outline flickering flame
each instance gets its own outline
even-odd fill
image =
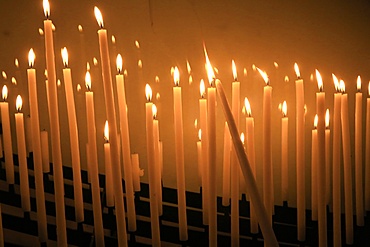
[[[191,69],[189,61],[187,61],[187,71],[189,75],[191,73]]]
[[[155,104],[152,104],[152,110],[153,118],[156,119],[157,117],[157,108]]]
[[[251,112],[251,107],[249,101],[247,97],[245,97],[244,105],[245,105],[246,112],[249,118],[250,116],[251,118],[252,113]]]
[[[287,115],[287,104],[285,100],[282,105],[282,112],[284,117],[288,116]]]
[[[289,82],[289,77],[286,75],[284,78],[284,80],[285,82]]]
[[[8,94],[8,89],[6,85],[4,85],[2,89],[2,97],[4,101],[6,101]]]
[[[240,135],[241,142],[244,144],[245,140],[245,137],[243,131]]]
[[[369,81],[368,88],[368,94],[370,97],[370,83]]]
[[[140,60],[142,59],[138,60],[138,67],[141,69],[143,65],[142,64],[142,60]]]
[[[42,28],[39,28],[38,31],[41,37],[42,36],[44,35],[44,32]]]
[[[195,119],[194,122],[194,126],[196,130],[198,127],[198,119]]]
[[[128,72],[126,68],[124,71],[124,76],[127,77],[128,76]]]
[[[87,62],[86,67],[87,71],[90,71],[91,67],[90,68],[90,64],[91,63]]]
[[[203,79],[201,79],[200,84],[200,94],[203,99],[205,95],[205,84]]]
[[[96,66],[98,65],[98,61],[96,57],[93,57],[93,65]]]
[[[340,91],[343,93],[345,93],[345,84],[343,80],[340,80]]]
[[[50,14],[50,5],[48,0],[43,0],[43,5],[44,13],[46,18],[49,18]]]
[[[78,25],[78,30],[81,34],[83,32],[83,28],[82,25]]]
[[[260,74],[264,80],[267,86],[268,84],[269,86],[269,79],[266,73],[266,72],[263,71],[257,67],[257,69]]]
[[[361,90],[361,78],[359,75],[357,78],[357,91],[360,92]]]
[[[316,77],[318,85],[319,91],[322,92],[323,90],[323,83],[321,75],[317,69],[315,70],[316,76]]]
[[[329,128],[330,117],[329,114],[329,109],[326,110],[325,119],[325,124],[326,128]]]
[[[94,13],[99,26],[102,28],[104,27],[103,18],[101,12],[98,7],[95,6],[94,9]]]
[[[279,103],[278,108],[281,112],[282,110],[282,103]]]
[[[339,82],[337,77],[332,73],[332,76],[335,88],[338,93],[340,91],[340,87]]]
[[[253,65],[252,63],[252,67],[253,71],[256,71],[256,67],[257,68],[254,63]]]
[[[76,88],[77,92],[80,92],[81,90],[81,85],[79,84],[77,84]]]
[[[35,54],[32,48],[31,48],[28,54],[28,58],[29,66],[32,68],[34,64],[35,56]]]
[[[68,52],[66,47],[65,47],[61,49],[61,53],[63,61],[64,66],[67,67],[68,67]]]
[[[313,81],[314,80],[314,76],[311,72],[310,77],[310,81]]]
[[[232,60],[232,69],[234,81],[237,81],[237,73],[236,66],[234,60]]]
[[[91,76],[89,71],[87,71],[85,77],[85,84],[88,91],[92,90],[91,89]]]
[[[307,106],[308,105],[304,104],[304,113],[305,117],[307,113]]]
[[[294,65],[294,69],[297,77],[299,80],[301,76],[300,74],[300,71],[297,63],[295,63]]]
[[[108,120],[105,121],[104,132],[104,140],[107,142],[109,142],[109,129]]]
[[[274,67],[277,69],[279,66],[277,62],[274,62]]]
[[[170,72],[170,73],[173,78],[174,72],[174,67],[171,67]]]
[[[17,81],[15,77],[12,77],[11,80],[12,84],[17,85]]]
[[[175,67],[174,69],[174,73],[173,75],[175,86],[179,86],[179,81],[180,77],[178,67]]]
[[[155,76],[155,82],[158,83],[159,83],[159,76]]]
[[[200,128],[198,131],[198,138],[200,142],[202,139],[202,132]]]
[[[318,123],[318,115],[316,114],[314,118],[314,127],[316,130]]]
[[[116,64],[118,73],[121,73],[123,64],[122,57],[120,54],[118,54],[116,60]]]
[[[193,78],[192,75],[189,75],[189,84],[190,86],[193,82]]]
[[[56,28],[53,22],[52,25],[52,31],[55,32],[56,30]]]
[[[18,112],[20,112],[22,108],[22,99],[20,95],[18,95],[16,99],[16,108]]]
[[[15,58],[15,65],[18,69],[19,67],[19,62],[17,58]]]
[[[111,38],[112,44],[115,44],[116,43],[116,39],[114,35],[112,35]]]
[[[158,91],[156,94],[156,100],[159,101],[160,99],[160,93]]]
[[[214,71],[209,59],[205,46],[204,47],[204,51],[206,59],[206,63],[205,65],[206,69],[209,82],[211,86],[213,86],[212,83],[215,78],[215,76]]]
[[[135,46],[139,49],[140,48],[140,44],[138,40],[135,41]]]
[[[57,86],[60,87],[61,85],[61,80],[59,78],[57,81]]]
[[[151,102],[152,98],[152,90],[149,84],[146,84],[145,90],[146,98],[148,102]]]
[[[244,76],[247,76],[248,72],[247,74],[247,69],[245,67],[243,70]]]

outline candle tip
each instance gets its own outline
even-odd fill
[[[8,94],[8,89],[6,85],[4,85],[2,89],[2,97],[4,101],[6,101]]]
[[[19,94],[16,99],[16,106],[17,112],[20,112],[22,108],[22,98]]]
[[[101,27],[99,28],[104,28],[103,18],[101,12],[98,7],[95,6],[94,9],[94,13],[99,26]]]
[[[28,55],[28,59],[29,65],[31,68],[34,66],[34,62],[36,57],[34,52],[32,47],[29,51]]]

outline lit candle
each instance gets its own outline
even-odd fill
[[[156,184],[156,188],[157,192],[156,193],[158,197],[157,196],[158,210],[159,216],[163,215],[162,196],[161,173],[161,154],[160,150],[159,131],[159,122],[157,118],[157,108],[155,104],[152,105],[153,121],[153,136],[154,140],[155,160],[155,173],[156,179],[155,177]]]
[[[283,116],[281,120],[281,159],[282,179],[282,197],[283,201],[288,201],[288,179],[289,181],[288,172],[289,168],[288,167],[288,124],[287,109],[287,105],[285,100],[282,105],[282,112]]]
[[[198,138],[199,140],[197,142],[197,149],[198,165],[198,178],[200,186],[202,185],[202,169],[203,165],[202,154],[202,148],[201,133],[201,129],[199,129],[198,134]]]
[[[56,78],[55,66],[54,47],[53,34],[52,27],[53,25],[51,20],[49,20],[50,8],[48,0],[43,1],[44,12],[47,19],[44,22],[45,52],[48,83],[49,105],[49,116],[51,135],[52,158],[53,168],[55,197],[57,234],[58,238],[57,239],[59,246],[67,246],[67,240],[66,223],[64,199],[64,186],[62,165],[62,161],[60,137],[58,105]]]
[[[255,211],[265,242],[267,246],[278,246],[278,243],[270,222],[271,219],[269,217],[260,195],[258,191],[256,181],[253,174],[249,161],[246,154],[242,143],[239,137],[239,134],[228,102],[221,82],[220,80],[216,79],[215,82],[222,107],[223,107],[224,114],[229,126],[229,130],[239,161],[240,166],[246,182],[247,189],[249,192],[252,204],[253,204]]]
[[[9,115],[9,106],[7,101],[6,103],[6,101],[8,94],[8,90],[6,85],[4,85],[2,89],[2,97],[4,101],[5,102],[0,102],[2,126],[3,134],[4,153],[5,157],[5,163],[6,179],[8,184],[10,185],[14,185],[14,164],[13,157],[12,144],[11,133]]]
[[[125,187],[126,191],[127,206],[128,230],[132,232],[136,231],[136,216],[134,198],[133,178],[132,173],[133,168],[131,161],[130,141],[127,110],[126,94],[125,91],[124,76],[121,74],[122,70],[122,58],[119,53],[116,60],[117,69],[118,73],[116,76],[117,93],[120,121],[119,120],[120,126],[121,136],[120,134],[122,144],[121,146],[123,158]]]
[[[269,216],[270,224],[272,224],[272,216],[273,202],[272,197],[273,192],[272,187],[273,189],[272,158],[272,153],[271,130],[271,119],[272,97],[272,87],[268,84],[270,84],[267,74],[263,71],[257,68],[259,72],[263,78],[266,84],[264,88],[263,103],[263,134],[262,138],[263,146],[263,190],[264,200],[265,206]]]
[[[45,130],[44,130],[40,132],[41,138],[41,142],[42,160],[42,168],[44,173],[49,173],[50,171],[50,166],[49,153],[48,136],[48,132]]]
[[[332,74],[333,79],[335,86],[336,92],[334,95],[334,102],[333,125],[333,164],[333,201],[333,246],[341,246],[341,177],[340,173],[341,167],[341,154],[340,150],[341,146],[341,124],[340,120],[341,116],[341,95],[340,88],[338,80],[334,74]]]
[[[179,85],[179,71],[177,67],[175,67],[174,72],[174,80],[175,86],[173,87],[174,107],[174,116],[175,138],[175,146],[176,164],[177,186],[178,207],[179,227],[180,237],[180,241],[185,241],[188,239],[187,226],[186,206],[185,189],[185,178],[184,157],[183,130],[182,107],[182,95],[181,88]]]
[[[155,153],[153,129],[153,118],[152,107],[153,103],[151,102],[152,96],[152,91],[150,86],[147,83],[145,89],[147,101],[146,105],[146,131],[147,153],[147,159],[148,171],[149,183],[150,205],[151,228],[152,240],[152,246],[161,246],[160,233],[159,222],[157,196],[156,186],[155,161]]]
[[[353,244],[353,218],[352,183],[351,145],[350,142],[350,133],[348,111],[348,95],[345,91],[345,84],[341,79],[340,84],[342,92],[341,101],[341,115],[342,137],[343,156],[344,166],[344,186],[345,208],[345,218],[346,240],[346,244]]]
[[[314,120],[314,128],[312,131],[311,153],[311,196],[312,194],[311,203],[311,213],[312,219],[313,221],[317,221],[318,217],[318,193],[317,180],[318,152],[318,148],[317,129],[318,117],[316,113]]]
[[[120,169],[119,154],[119,149],[115,110],[115,106],[113,94],[111,70],[107,37],[107,30],[104,29],[103,20],[100,10],[95,6],[94,10],[96,18],[100,28],[98,32],[100,53],[105,100],[106,111],[108,120],[110,124],[110,135],[111,155],[115,201],[116,216],[118,245],[121,246],[126,246],[127,244],[126,222],[125,215],[125,208],[123,200],[123,193]]]
[[[105,167],[105,179],[106,199],[106,203],[107,207],[114,207],[113,182],[112,184],[112,168],[110,152],[109,134],[109,130],[108,121],[105,122],[104,133],[104,141],[105,139],[104,147]]]
[[[225,206],[229,206],[230,204],[230,163],[231,143],[230,134],[228,128],[227,122],[225,122],[224,131],[224,142],[223,163],[223,182],[222,205]]]
[[[20,184],[20,188],[21,202],[23,211],[27,212],[31,212],[30,199],[29,185],[28,178],[28,174],[27,159],[25,139],[24,122],[23,113],[21,113],[22,103],[22,99],[20,95],[18,95],[16,101],[16,105],[17,113],[15,113],[16,129],[17,140],[18,154],[19,168]]]
[[[326,205],[329,205],[330,201],[331,191],[331,154],[330,131],[329,124],[330,122],[329,109],[326,110],[325,119],[325,168],[326,168],[325,172],[326,176],[325,181],[326,182],[325,189],[326,187],[325,197]]]
[[[75,204],[75,212],[76,222],[80,223],[84,221],[84,212],[83,203],[82,186],[81,175],[79,143],[77,124],[75,107],[73,90],[72,83],[71,70],[68,66],[68,52],[65,46],[60,53],[62,53],[63,63],[65,67],[63,70],[63,75],[65,87],[66,96],[67,112],[69,128],[70,140],[71,158],[72,160],[73,178],[74,200]]]
[[[255,179],[256,179],[256,174],[255,153],[254,132],[254,119],[252,116],[251,107],[248,98],[245,98],[244,103],[247,116],[246,119],[246,140],[247,154],[249,158],[252,172]],[[253,203],[253,201],[250,205],[250,215],[251,219],[250,223],[251,227],[251,233],[255,234],[258,233],[258,223]]]
[[[207,104],[207,99],[205,99],[205,87],[204,82],[205,81],[201,80],[200,85],[200,93],[201,97],[199,100],[200,125],[202,132],[202,165],[203,163],[202,170],[202,196],[203,218],[203,224],[208,226],[209,222],[209,196],[208,187],[209,189],[208,182],[208,166],[209,168],[208,161],[209,160],[208,153],[208,126],[207,121],[208,123]]]
[[[31,48],[28,55],[29,64],[30,68],[27,71],[28,81],[29,103],[31,119],[31,129],[33,154],[34,172],[35,179],[36,199],[38,230],[39,238],[41,243],[45,243],[48,239],[47,228],[47,224],[45,202],[44,188],[43,177],[42,156],[40,134],[39,123],[38,100],[37,94],[36,75],[36,71],[33,67],[35,58],[35,54]]]
[[[370,212],[370,83],[369,81],[368,88],[368,93],[366,113],[366,149],[365,154],[366,152],[365,163],[365,209]]]
[[[357,78],[357,90],[355,102],[355,188],[356,210],[356,222],[358,226],[364,226],[364,207],[363,202],[364,204],[363,195],[363,180],[362,175],[363,177],[362,150],[362,123],[363,119],[362,114],[362,101],[361,82],[361,78],[359,75]]]
[[[316,76],[318,84],[319,91],[316,95],[316,109],[318,117],[317,131],[318,141],[318,152],[317,175],[318,197],[318,219],[319,241],[319,246],[327,246],[327,230],[326,207],[326,203],[325,196],[326,190],[325,175],[326,171],[325,164],[325,94],[323,91],[323,84],[322,79],[320,73],[316,69]]]
[[[92,200],[93,206],[94,228],[95,240],[97,246],[104,246],[104,233],[101,208],[100,190],[98,172],[98,159],[97,154],[96,135],[95,120],[94,99],[94,95],[91,89],[91,77],[89,72],[86,72],[85,81],[87,89],[85,94],[86,98],[86,110],[88,145],[88,166],[89,176],[91,180]]]
[[[306,209],[305,202],[305,142],[305,120],[304,97],[304,90],[303,79],[301,79],[299,68],[295,62],[294,67],[297,78],[295,82],[296,94],[296,166],[297,188],[297,233],[299,241],[304,241],[306,238],[306,218],[305,213]]]

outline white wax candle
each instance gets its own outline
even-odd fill
[[[33,152],[34,174],[35,178],[36,200],[37,215],[38,227],[38,231],[40,242],[42,243],[46,242],[48,238],[45,199],[44,191],[42,159],[41,142],[39,123],[38,100],[37,94],[36,75],[36,70],[32,68],[34,61],[35,55],[32,48],[29,53],[29,63],[31,68],[27,69],[28,83],[29,103],[31,119],[31,128],[32,144]]]
[[[225,206],[229,206],[230,204],[230,183],[231,173],[230,175],[231,169],[230,164],[231,144],[230,134],[229,132],[227,122],[225,122],[224,133],[224,141],[223,162],[223,182],[222,205]]]
[[[328,206],[331,201],[331,155],[331,142],[330,144],[331,136],[331,132],[329,126],[329,109],[326,110],[325,119],[325,169],[326,167],[325,173],[326,177],[325,178],[325,184],[326,182],[325,189],[326,187],[325,196],[325,202]]]
[[[27,156],[28,157],[30,152],[32,152],[32,134],[31,120],[30,116],[27,116],[25,120],[25,128],[26,140]],[[0,153],[2,153],[1,151]]]
[[[50,166],[49,153],[48,136],[48,132],[45,130],[44,130],[40,132],[41,138],[41,143],[42,161],[42,168],[44,173],[49,173],[50,171]]]
[[[157,192],[156,193],[158,197],[157,196],[158,210],[159,216],[163,215],[162,196],[161,173],[161,169],[160,158],[161,154],[160,152],[159,131],[159,122],[156,118],[156,112],[154,115],[154,111],[157,112],[157,108],[153,103],[153,112],[154,116],[153,123],[153,136],[154,140],[155,158],[155,173],[156,179],[155,177],[156,184],[156,188]]]
[[[370,211],[370,98],[367,98],[366,118],[366,144],[365,171],[365,207],[366,211]],[[369,93],[370,96],[370,82],[368,87]]]
[[[105,142],[104,145],[104,157],[105,163],[104,161],[105,167],[105,179],[106,199],[106,203],[107,207],[114,207],[113,183],[112,180],[112,167],[111,160],[110,147],[109,138],[108,121],[105,122],[104,135]]]
[[[118,73],[116,77],[117,94],[120,120],[120,126],[121,136],[120,134],[122,144],[121,145],[122,153],[123,157],[124,173],[125,185],[127,204],[128,230],[132,232],[136,231],[136,215],[134,199],[134,188],[132,172],[133,168],[131,161],[130,140],[127,111],[126,95],[125,90],[124,78],[121,73],[122,69],[122,58],[120,54],[117,57],[117,65]]]
[[[72,82],[71,70],[68,66],[68,53],[66,48],[63,48],[62,51],[63,62],[65,67],[63,70],[63,75],[65,88],[67,109],[68,122],[70,138],[70,146],[72,163],[73,175],[74,203],[75,201],[75,212],[76,222],[84,222],[84,214],[83,201],[82,188],[81,173],[80,156],[79,141],[76,114],[73,89]]]
[[[141,190],[140,183],[140,174],[139,159],[139,155],[136,153],[132,154],[131,155],[131,162],[133,170],[133,180],[134,188],[135,192],[137,192]]]
[[[107,30],[103,28],[103,21],[101,13],[99,9],[95,6],[94,10],[96,18],[101,29],[98,32],[101,63],[103,84],[105,99],[106,112],[108,120],[110,124],[110,134],[111,138],[110,142],[111,148],[111,157],[113,174],[114,194],[115,196],[117,232],[118,244],[121,246],[127,246],[126,220],[125,217],[125,206],[123,200],[123,193],[120,169],[119,154],[119,149],[116,119],[115,111],[116,111],[113,94],[111,70],[107,37]]]
[[[289,182],[288,184],[289,179],[288,174],[289,167],[288,166],[288,125],[287,108],[286,101],[284,101],[282,108],[283,116],[281,120],[281,166],[282,170],[281,171],[282,175],[281,181],[282,179],[282,200],[284,201],[288,201],[288,190]]]
[[[316,127],[312,130],[311,155],[311,205],[311,216],[313,221],[317,221],[318,217],[318,192],[317,179],[318,153],[318,149],[317,128],[317,123],[318,119],[316,114],[315,118],[315,122],[314,126]]]
[[[27,162],[26,145],[25,141],[24,120],[23,113],[20,112],[22,105],[22,100],[19,94],[17,97],[16,104],[18,112],[16,114],[15,112],[16,130],[17,139],[18,157],[19,165],[20,187],[20,191],[22,208],[24,212],[31,212],[30,197],[29,187],[28,172]]]
[[[297,237],[299,241],[304,241],[306,238],[306,218],[305,213],[306,209],[305,202],[305,142],[305,122],[304,99],[304,87],[303,80],[300,76],[300,72],[297,64],[295,62],[294,67],[297,76],[297,80],[295,81],[296,95],[296,166],[297,188],[297,233]]]
[[[201,134],[201,130],[200,128],[198,133],[199,141],[197,141],[197,150],[198,172],[198,177],[199,185],[201,188],[202,184],[202,168],[203,166],[202,161],[203,163],[202,156],[202,147]]]
[[[356,210],[356,222],[357,226],[364,226],[364,210],[363,187],[363,179],[362,148],[363,146],[362,141],[363,135],[362,126],[363,122],[362,111],[362,102],[361,83],[361,79],[358,75],[357,82],[357,90],[355,102],[355,188]]]

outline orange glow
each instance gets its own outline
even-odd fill
[[[20,95],[18,95],[16,99],[16,108],[18,112],[20,112],[22,108],[22,99]]]
[[[68,67],[68,52],[66,47],[65,47],[61,49],[61,53],[63,61],[64,66],[67,67]]]
[[[34,52],[32,48],[31,48],[29,52],[28,57],[29,66],[32,68],[34,64],[35,58],[36,57]]]
[[[251,107],[249,101],[247,97],[245,97],[244,105],[245,105],[246,112],[249,118],[250,117],[252,116],[251,110]]]
[[[8,94],[8,89],[6,85],[4,85],[2,89],[2,97],[4,101],[6,101]]]
[[[297,63],[295,63],[294,65],[294,69],[297,77],[299,80],[301,77],[300,71]]]
[[[94,9],[94,13],[99,26],[102,28],[104,28],[103,18],[101,12],[98,7],[95,6]]]
[[[121,73],[123,64],[122,57],[120,54],[118,54],[116,60],[116,64],[118,73]]]
[[[315,70],[316,74],[316,77],[318,85],[319,91],[322,92],[323,90],[323,83],[321,75],[317,69]]]
[[[50,14],[50,5],[48,0],[43,0],[43,5],[44,13],[46,18],[49,18]]]
[[[326,128],[329,128],[330,117],[329,114],[329,109],[326,110],[325,119],[325,124]]]
[[[205,84],[203,79],[201,79],[200,84],[200,94],[203,99],[205,95]]]
[[[357,78],[357,90],[358,92],[361,91],[361,78],[359,75]]]
[[[88,91],[92,90],[91,89],[91,76],[89,71],[87,71],[85,77],[85,84]]]
[[[237,71],[236,66],[234,60],[232,60],[232,69],[234,80],[235,81],[237,81]]]
[[[105,121],[104,134],[104,140],[107,142],[109,142],[109,129],[108,120]]]
[[[178,67],[174,67],[173,77],[174,79],[175,86],[179,86],[179,82],[180,78]]]
[[[152,90],[149,84],[146,84],[145,90],[146,98],[148,102],[151,102],[152,98]]]

